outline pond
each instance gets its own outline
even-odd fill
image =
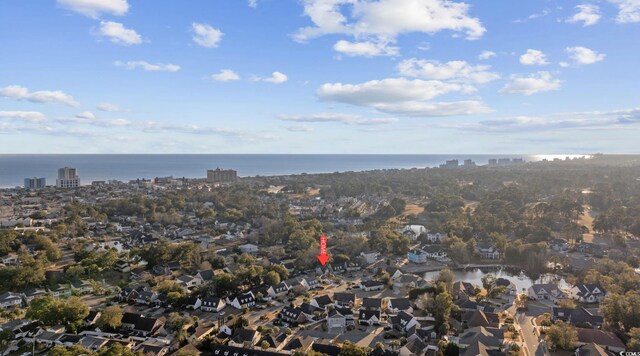
[[[455,277],[455,281],[461,281],[470,283],[482,287],[482,277],[488,274],[494,274],[497,278],[501,277],[507,279],[515,284],[519,293],[524,292],[533,284],[544,283],[557,283],[561,289],[569,287],[562,277],[555,274],[545,274],[534,280],[521,272],[502,268],[486,269],[472,268],[474,269],[466,269],[452,270]],[[439,271],[433,271],[431,272],[426,272],[423,276],[426,281],[431,281],[437,278]]]

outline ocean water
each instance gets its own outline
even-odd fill
[[[339,155],[331,154],[294,155],[284,154],[206,154],[196,155],[182,154],[178,155],[164,154],[153,155],[145,154],[116,155],[110,154],[99,155],[89,154],[84,155],[60,154],[0,154],[0,187],[8,187],[21,186],[26,177],[45,177],[48,185],[54,185],[58,167],[76,167],[82,184],[89,184],[93,181],[114,179],[124,181],[136,179],[172,176],[178,178],[182,177],[193,178],[206,178],[206,169],[236,169],[239,176],[274,175],[282,175],[308,173],[323,173],[385,169],[401,169],[435,167],[451,159],[458,159],[461,164],[464,159],[472,159],[479,165],[487,164],[490,158],[522,158],[528,161],[537,161],[543,159],[563,158],[568,155],[551,156],[547,155],[418,155],[386,155],[374,154],[370,155],[352,154]]]

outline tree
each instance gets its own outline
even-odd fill
[[[371,348],[367,347],[361,347],[356,344],[349,341],[345,341],[341,350],[339,354],[339,356],[366,356],[372,351]]]
[[[275,271],[268,271],[263,277],[264,283],[267,285],[273,286],[278,284],[281,282],[280,275]]]
[[[269,342],[265,340],[263,340],[260,345],[261,349],[263,350],[267,350],[270,346]]]
[[[137,356],[130,348],[126,347],[119,343],[114,343],[107,347],[103,347],[98,351],[97,355],[100,356]]]
[[[446,346],[443,351],[443,354],[446,356],[455,356],[460,355],[460,349],[458,345],[452,342],[448,342]]]
[[[71,297],[65,300],[54,299],[53,297],[47,296],[48,297],[34,299],[25,316],[30,319],[37,320],[48,326],[63,325],[68,329],[75,331],[82,325],[83,320],[89,313],[89,308],[77,297]]]
[[[85,356],[95,356],[97,354],[81,346],[75,345],[73,346],[55,346],[48,352],[47,356],[76,356],[80,355]]]
[[[0,353],[4,352],[8,346],[10,342],[14,339],[15,336],[13,331],[10,329],[4,329],[0,330]]]
[[[496,283],[496,278],[494,274],[490,273],[489,273],[485,275],[481,278],[481,279],[483,286],[483,288],[489,291],[495,287]]]
[[[573,348],[575,343],[577,340],[577,333],[576,328],[569,324],[561,321],[547,329],[546,333],[547,341],[551,349],[553,350],[557,349],[568,350]]]
[[[97,322],[98,327],[102,330],[109,330],[114,331],[120,327],[123,315],[122,309],[118,305],[114,305],[108,307],[103,310]]]
[[[640,328],[632,328],[629,332],[629,339],[627,343],[627,351],[640,351]]]
[[[446,269],[446,268],[439,271],[438,276],[436,280],[436,282],[442,282],[445,286],[447,292],[450,293],[452,292],[453,285],[455,277],[454,273],[449,269]]]
[[[436,325],[439,329],[444,324],[448,325],[449,317],[454,304],[451,296],[448,292],[444,292],[438,294],[435,299],[434,308],[434,314]]]

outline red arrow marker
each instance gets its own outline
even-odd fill
[[[326,252],[326,243],[327,237],[325,236],[320,236],[320,253],[317,257],[322,266],[326,264],[329,259],[329,257]]]

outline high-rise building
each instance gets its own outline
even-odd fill
[[[219,169],[221,168],[216,168],[216,170],[207,170],[207,181],[217,183],[233,182],[237,180],[237,171],[231,169],[225,170]]]
[[[24,188],[27,189],[40,189],[45,187],[46,185],[46,179],[44,178],[39,178],[35,177],[33,178],[25,178],[24,181]]]
[[[58,169],[58,176],[56,182],[56,188],[76,188],[80,186],[80,178],[77,174],[76,168],[65,167]]]

